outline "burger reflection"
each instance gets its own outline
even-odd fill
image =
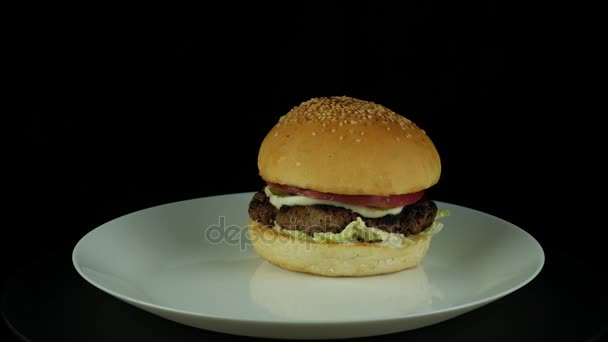
[[[423,266],[395,273],[376,276],[354,278],[350,277],[336,278],[325,277],[285,270],[268,262],[263,262],[256,270],[250,282],[250,291],[253,302],[263,310],[274,317],[289,320],[317,321],[328,320],[364,320],[373,317],[377,318],[426,312],[432,310],[432,290]]]

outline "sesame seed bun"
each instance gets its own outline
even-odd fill
[[[411,121],[378,104],[347,97],[314,98],[299,105],[280,118],[279,122],[270,130],[261,145],[258,157],[258,166],[261,177],[267,182],[284,184],[322,192],[350,195],[378,195],[382,196],[404,194],[425,190],[438,182],[441,171],[440,158],[430,138]]]
[[[326,276],[365,276],[391,273],[418,266],[428,251],[432,237],[425,234],[419,234],[409,237],[415,243],[406,247],[397,248],[384,246],[372,243],[342,244],[318,243],[294,238],[265,227],[259,223],[249,220],[249,238],[257,254],[274,264],[290,270]]]

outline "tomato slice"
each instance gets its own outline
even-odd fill
[[[348,204],[365,206],[387,208],[405,206],[416,202],[423,197],[424,191],[416,192],[407,194],[383,196],[369,195],[344,195],[320,192],[301,188],[293,186],[273,183],[267,183],[272,187],[277,188],[285,192],[298,194],[304,196],[316,199],[335,201]]]

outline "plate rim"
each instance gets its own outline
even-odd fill
[[[144,208],[116,217],[93,228],[78,240],[72,251],[72,264],[78,274],[90,284],[104,292],[130,304],[153,309],[157,312],[168,312],[175,314],[191,316],[203,319],[218,320],[224,320],[236,322],[262,324],[301,325],[317,325],[385,322],[389,321],[422,318],[456,312],[468,309],[473,309],[481,305],[490,303],[508,295],[520,289],[528,284],[538,276],[544,267],[545,261],[545,255],[543,247],[534,236],[522,228],[500,217],[465,206],[437,200],[433,200],[438,206],[447,205],[474,212],[475,214],[484,216],[501,221],[502,223],[517,229],[533,242],[539,254],[540,260],[535,270],[523,281],[512,287],[491,296],[449,307],[425,312],[413,313],[392,317],[360,318],[344,320],[283,320],[279,320],[238,318],[204,313],[181,309],[177,309],[148,302],[127,296],[107,288],[89,278],[81,269],[82,265],[78,265],[77,254],[85,240],[96,231],[119,219],[146,211],[165,206],[177,205],[182,203],[204,199],[209,199],[239,195],[252,195],[256,192],[240,192],[199,197],[164,203]]]

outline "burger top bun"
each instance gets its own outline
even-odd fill
[[[441,162],[436,148],[425,132],[409,120],[378,104],[348,97],[322,97],[304,102],[281,117],[262,142],[258,157],[258,167],[261,176],[266,182],[284,184],[322,192],[350,195],[377,195],[381,196],[405,194],[425,190],[438,182],[441,172]]]

